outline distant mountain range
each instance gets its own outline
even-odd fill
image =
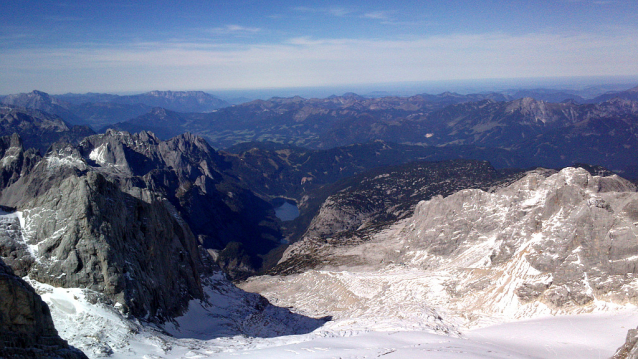
[[[37,148],[43,153],[48,149],[51,144],[60,141],[77,144],[82,138],[96,133],[87,126],[75,126],[71,125],[58,116],[42,111],[4,105],[0,105],[0,136],[9,136],[15,133],[19,133],[26,148]]]
[[[259,100],[218,110],[207,114],[180,114],[158,109],[134,119],[108,127],[134,132],[146,129],[168,138],[184,132],[195,133],[205,138],[216,148],[226,148],[242,142],[267,141],[314,149],[328,149],[377,140],[395,143],[431,146],[462,145],[504,150],[519,161],[509,164],[519,167],[539,166],[562,167],[578,162],[604,165],[632,177],[638,177],[638,169],[631,158],[638,155],[638,138],[634,135],[638,130],[638,102],[630,100],[636,91],[632,89],[615,95],[613,99],[598,103],[578,104],[572,101],[557,103],[547,102],[527,97],[509,101],[494,101],[501,96],[497,94],[462,96],[448,93],[435,96],[419,95],[405,98],[393,97],[369,99],[353,94],[334,96],[325,99],[275,98],[265,101]]]
[[[638,118],[638,102],[634,102],[638,87],[624,91],[598,96],[603,102],[579,104],[572,99],[562,102],[548,102],[527,97],[507,101],[512,96],[497,93],[461,95],[448,92],[437,95],[422,94],[410,97],[366,98],[352,93],[320,99],[306,99],[299,97],[258,100],[205,113],[172,111],[164,107],[149,107],[145,104],[129,104],[138,101],[181,104],[193,104],[211,100],[209,95],[196,92],[153,92],[141,95],[110,97],[104,94],[87,94],[87,99],[110,99],[111,102],[86,103],[75,105],[40,92],[4,97],[3,102],[25,107],[40,108],[64,118],[73,109],[75,118],[83,118],[94,126],[107,118],[112,121],[133,115],[137,117],[102,127],[100,133],[109,128],[131,132],[151,131],[161,139],[168,139],[187,132],[202,136],[215,148],[222,149],[246,142],[270,142],[318,150],[337,148],[379,140],[389,143],[425,146],[448,147],[448,158],[460,158],[461,153],[467,158],[491,161],[498,168],[513,166],[523,168],[534,166],[562,167],[577,163],[588,163],[602,165],[630,177],[638,177],[638,167],[633,160],[638,154],[637,124]],[[23,133],[24,142],[44,151],[56,138],[42,137],[37,144],[28,142],[36,137]],[[64,95],[76,103],[80,100],[78,96]],[[532,90],[547,96],[552,90]],[[471,146],[464,149],[448,146]]]
[[[58,115],[68,122],[74,124],[90,125],[95,128],[99,128],[105,125],[134,118],[147,112],[154,107],[162,107],[170,110],[187,113],[194,112],[209,112],[223,107],[230,106],[230,104],[202,91],[153,91],[137,95],[120,96],[116,95],[92,93],[82,94],[68,94],[53,96],[40,91],[32,91],[34,92],[9,95],[1,99],[2,104],[41,110]]]
[[[29,93],[14,94],[0,97],[0,103],[45,111],[59,116],[69,123],[88,125],[96,129],[112,124],[126,121],[147,113],[154,107],[161,107],[170,111],[186,113],[204,113],[235,105],[245,104],[252,101],[248,98],[236,98],[226,102],[203,91],[153,91],[141,94],[124,96],[102,93],[75,94],[71,93],[53,96],[36,90]],[[637,89],[601,93],[602,88],[588,91],[576,91],[545,89],[541,88],[526,90],[510,90],[499,92],[461,95],[457,93],[445,92],[437,95],[423,94],[407,97],[398,97],[379,92],[363,96],[352,93],[347,93],[341,96],[332,95],[325,100],[344,99],[348,102],[356,101],[362,102],[365,108],[367,101],[373,110],[373,103],[386,103],[381,108],[387,108],[390,103],[405,102],[432,110],[446,105],[490,99],[499,102],[528,97],[547,102],[561,102],[570,101],[578,103],[598,103],[614,98],[636,100]],[[398,105],[397,109],[409,110],[410,106],[406,107]],[[274,98],[268,101],[283,100],[280,98]]]

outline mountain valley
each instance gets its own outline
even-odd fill
[[[81,357],[80,349],[90,358],[272,356],[286,348],[295,353],[308,349],[309,357],[323,357],[316,348],[331,342],[325,351],[348,357],[337,349],[364,337],[366,356],[419,357],[420,349],[443,352],[453,347],[479,357],[535,358],[512,343],[496,345],[496,338],[482,340],[492,326],[567,318],[589,318],[615,326],[600,352],[609,357],[622,343],[624,332],[636,326],[638,298],[638,191],[633,179],[637,178],[638,105],[635,88],[606,97],[574,97],[551,103],[524,96],[533,95],[555,100],[571,94],[538,90],[517,93],[453,94],[368,98],[351,93],[322,99],[274,98],[230,106],[203,92],[156,91],[128,96],[101,94],[50,96],[41,92],[4,97],[0,113],[0,266],[4,291],[30,297],[31,308],[21,308],[37,327],[28,344],[11,344],[15,354],[21,345],[37,347],[39,338],[50,341],[52,357]],[[9,318],[15,301],[1,299],[0,316]],[[0,339],[26,329],[4,325]],[[634,351],[631,330],[622,353]],[[282,203],[294,213],[286,218],[278,211]],[[572,347],[578,354],[586,352],[587,341]]]

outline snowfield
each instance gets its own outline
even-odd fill
[[[113,307],[100,304],[91,304],[87,290],[56,288],[30,280],[30,284],[34,286],[49,306],[60,336],[92,358],[233,358],[379,358],[486,358],[571,358],[590,359],[609,358],[623,342],[627,331],[638,323],[638,309],[615,311],[604,313],[546,317],[472,328],[449,326],[448,333],[428,327],[427,320],[420,323],[417,315],[401,318],[379,313],[376,322],[372,317],[357,321],[352,318],[336,319],[306,334],[274,336],[273,327],[255,322],[253,329],[257,335],[232,335],[233,327],[245,319],[240,312],[246,309],[245,300],[238,289],[224,288],[215,293],[209,286],[208,295],[225,295],[215,305],[205,306],[193,300],[189,313],[177,319],[176,324],[162,328],[145,325],[127,319]],[[298,329],[302,331],[307,318],[301,317]],[[413,329],[391,330],[391,323],[396,328],[410,327]],[[441,327],[445,321],[438,320]]]

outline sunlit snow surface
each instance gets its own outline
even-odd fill
[[[343,324],[333,323],[307,334],[264,338],[241,336],[230,336],[207,340],[171,337],[158,330],[126,320],[115,308],[88,302],[85,290],[56,288],[30,281],[50,307],[59,334],[92,358],[107,357],[116,358],[278,358],[424,358],[608,358],[623,341],[628,329],[638,324],[638,312],[630,311],[572,316],[560,316],[521,321],[462,331],[461,337],[443,335],[421,330],[410,331],[366,330],[347,330]],[[200,330],[205,323],[213,324],[204,307],[193,307],[195,316],[181,318],[182,336],[187,337],[188,330]],[[232,306],[242,307],[234,298],[211,311],[233,318]]]

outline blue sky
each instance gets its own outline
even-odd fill
[[[304,1],[100,1],[64,1],[0,0],[0,94],[38,90],[54,93],[77,92],[117,92],[159,90],[221,90],[321,86],[341,86],[412,81],[437,81],[570,76],[638,76],[638,2],[634,0],[470,1]]]

